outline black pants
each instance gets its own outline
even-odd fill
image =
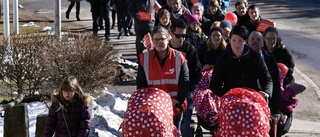
[[[106,38],[110,36],[110,19],[109,15],[110,11],[110,7],[108,6],[106,6],[104,9],[103,13],[102,11],[102,16],[100,12],[92,12],[93,24],[93,33],[96,34],[98,33],[99,21],[100,18],[102,17],[104,19],[105,25],[105,36]],[[108,5],[110,4],[106,4]]]
[[[75,4],[76,6],[76,16],[79,17],[80,11],[80,1],[78,2],[73,2],[75,1],[71,2],[68,8],[67,13],[68,14],[69,14],[74,6]]]

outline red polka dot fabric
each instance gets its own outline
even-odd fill
[[[179,137],[179,133],[177,129],[173,124],[173,110],[171,98],[165,91],[155,88],[143,88],[145,89],[140,89],[134,92],[130,98],[128,102],[128,106],[123,121],[121,125],[122,131],[122,137]]]
[[[198,115],[205,121],[208,122],[214,122],[218,119],[218,115],[220,104],[220,100],[218,96],[217,97],[214,93],[213,94],[209,88],[209,80],[212,74],[214,68],[212,65],[211,67],[207,68],[202,71],[202,77],[198,84],[196,89],[193,93],[193,97],[194,105]]]
[[[264,97],[263,97],[256,91],[248,89],[242,88],[234,88],[227,92],[221,99],[221,103],[219,116],[218,123],[219,125],[217,131],[215,132],[215,136],[220,137],[230,137],[228,136],[237,137],[269,137],[268,133],[270,129],[269,121],[270,115],[270,110],[266,101]]]

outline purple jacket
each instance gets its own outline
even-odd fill
[[[44,133],[45,137],[52,137],[54,133],[56,137],[69,137],[68,130],[69,127],[69,130],[72,137],[88,137],[89,133],[90,125],[90,115],[87,104],[86,106],[78,100],[75,100],[75,101],[69,109],[65,108],[62,102],[58,101],[58,95],[54,95],[52,98],[52,104],[49,109],[49,113],[47,119]],[[64,121],[67,121],[68,127],[68,128],[67,129],[66,122]]]

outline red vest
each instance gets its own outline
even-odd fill
[[[142,66],[143,66],[145,73],[147,82],[149,87],[152,87],[161,89],[167,92],[172,97],[173,97],[177,96],[178,88],[178,84],[181,66],[185,62],[185,58],[181,52],[173,49],[169,47],[169,56],[166,60],[163,67],[162,68],[155,54],[155,50],[149,50],[151,51],[141,54],[140,55],[140,61]]]

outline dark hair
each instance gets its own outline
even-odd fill
[[[237,35],[241,37],[242,39],[247,40],[249,35],[249,33],[246,27],[245,27],[241,25],[237,25],[233,26],[233,27],[230,33],[230,39],[232,35]]]
[[[176,19],[175,21],[174,19],[170,27],[170,31],[173,32],[177,29],[176,28],[186,29],[187,26],[184,20],[180,19]]]
[[[250,9],[254,10],[252,9],[259,9],[259,7],[257,5],[253,4],[249,6],[248,9],[248,10]]]
[[[237,6],[244,4],[246,8],[247,6],[247,2],[240,0],[235,3],[235,8],[237,8]]]
[[[170,13],[167,9],[160,9],[159,14],[158,12],[158,16],[159,20],[164,14],[169,14],[170,19],[171,18]]]
[[[276,39],[277,39],[276,47],[282,46],[283,44],[283,42],[281,38],[278,33],[277,29],[274,27],[271,26],[269,27],[264,31],[263,36],[266,37],[266,34],[270,32],[272,32],[276,33],[277,37]]]

